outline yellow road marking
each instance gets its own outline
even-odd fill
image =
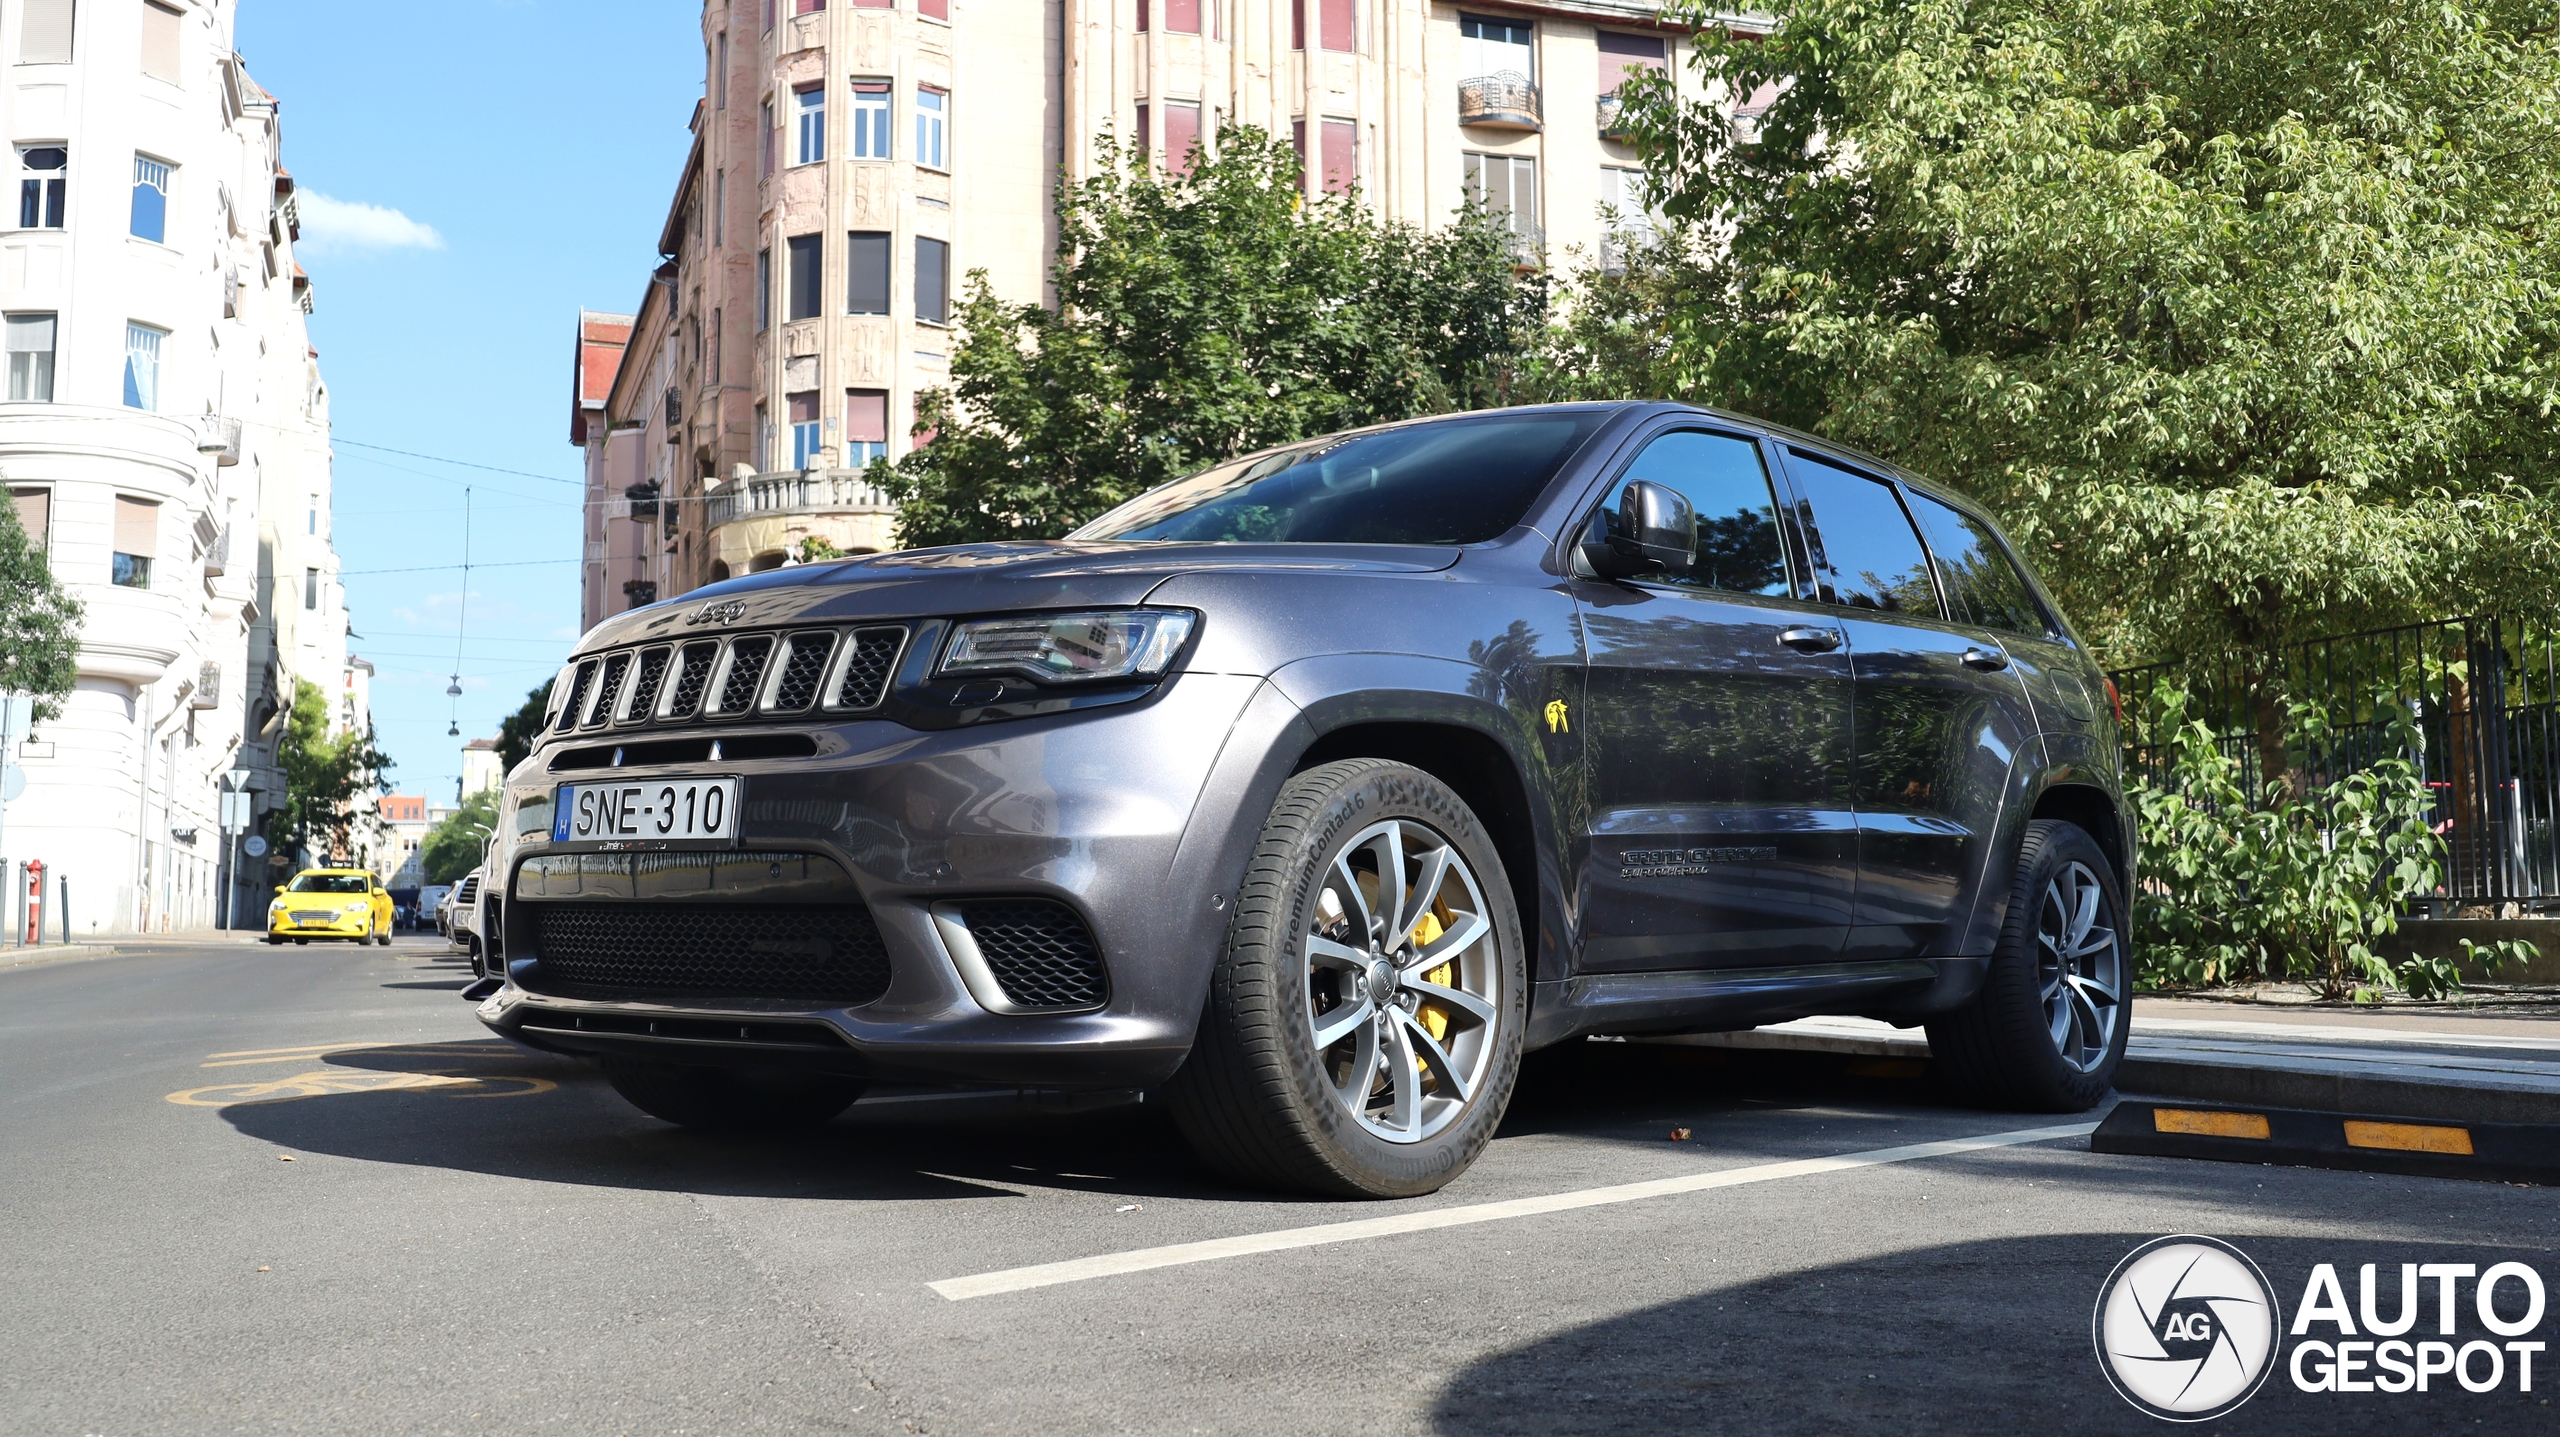
[[[2460,1127],[2347,1120],[2344,1125],[2346,1143],[2355,1147],[2472,1156],[2474,1151],[2468,1129]]]
[[[2156,1132],[2263,1140],[2271,1139],[2269,1120],[2263,1114],[2156,1108],[2153,1115]]]

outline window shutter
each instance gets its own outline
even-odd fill
[[[20,59],[22,63],[66,63],[72,60],[75,13],[74,0],[25,0],[21,7],[21,28]]]
[[[1201,31],[1200,0],[1165,0],[1165,26],[1170,33],[1197,34]]]
[[[887,438],[888,392],[879,390],[853,390],[848,392],[846,416],[847,438],[849,442],[886,444]]]
[[[1664,40],[1657,36],[1638,36],[1603,30],[1597,34],[1598,64],[1598,89],[1602,97],[1616,93],[1628,75],[1648,69],[1661,69],[1665,62]]]
[[[143,557],[155,557],[158,545],[159,503],[155,501],[118,496],[115,501],[114,552]]]
[[[153,0],[146,0],[143,9],[141,68],[144,75],[173,83],[180,82],[180,55],[182,12]]]
[[[918,0],[918,13],[922,16],[947,22],[949,17],[948,0]]]
[[[852,232],[849,236],[849,292],[848,313],[886,316],[890,311],[892,236],[889,232]]]
[[[819,396],[814,390],[786,395],[790,422],[794,424],[807,424],[819,422]]]
[[[1201,127],[1201,106],[1196,103],[1168,102],[1165,111],[1165,151],[1168,171],[1176,176],[1189,173],[1193,149],[1199,144]]]
[[[946,241],[920,236],[916,242],[916,317],[937,324],[948,323],[948,282],[949,246]]]
[[[49,529],[50,491],[46,489],[21,489],[12,491],[11,495],[18,520],[27,537],[31,547],[40,552],[45,551]]]
[[[787,280],[789,291],[789,320],[817,318],[821,311],[823,248],[821,235],[790,236],[788,243],[790,270]]]
[[[1350,52],[1356,49],[1355,0],[1321,0],[1321,48],[1341,52]]]
[[[1351,191],[1357,182],[1357,127],[1355,121],[1327,119],[1322,124],[1322,163],[1324,174],[1324,189],[1329,192],[1341,193]]]

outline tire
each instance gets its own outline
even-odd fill
[[[392,942],[392,933],[388,930],[384,930],[376,934],[375,941],[378,946],[390,946]]]
[[[305,937],[296,936],[291,941],[297,946],[307,946],[310,940]]]
[[[280,946],[286,941],[282,935],[270,934],[265,937],[265,942],[271,946]]]
[[[707,1132],[741,1134],[790,1132],[818,1127],[838,1116],[862,1094],[861,1081],[839,1076],[688,1067],[636,1059],[608,1058],[601,1064],[610,1083],[621,1096],[647,1114],[670,1123]]]
[[[1191,1054],[1165,1093],[1178,1125],[1201,1158],[1240,1183],[1341,1197],[1407,1197],[1436,1191],[1469,1168],[1499,1125],[1519,1073],[1527,1003],[1526,949],[1508,877],[1482,821],[1451,789],[1418,768],[1359,758],[1328,764],[1291,778],[1275,802],[1244,876]],[[1394,919],[1382,911],[1361,930],[1392,859],[1410,884],[1440,875],[1428,908],[1417,889]],[[1412,926],[1380,943],[1370,938],[1400,921]]]
[[[2123,904],[2112,865],[2092,836],[2076,825],[2054,819],[2029,822],[2010,890],[2007,915],[1981,990],[1971,1003],[1926,1025],[1938,1073],[1961,1097],[1986,1105],[2022,1111],[2077,1112],[2092,1108],[2108,1096],[2128,1038],[2130,961]],[[2085,924],[2079,917],[2082,901],[2094,899]]]
[[[466,954],[472,972],[475,978],[484,978],[490,976],[483,958],[482,947],[476,940],[466,939]]]

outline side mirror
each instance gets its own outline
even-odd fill
[[[1676,574],[1688,571],[1695,564],[1696,518],[1686,497],[1665,485],[1639,480],[1627,485],[1615,510],[1603,509],[1594,519],[1579,549],[1593,572],[1605,579],[1621,579],[1661,570]]]
[[[277,894],[284,894],[287,890],[285,885],[277,885],[274,890]]]

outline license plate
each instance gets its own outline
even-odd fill
[[[664,779],[636,783],[560,785],[556,791],[552,840],[559,843],[594,842],[636,846],[733,841],[737,833],[738,778]]]

